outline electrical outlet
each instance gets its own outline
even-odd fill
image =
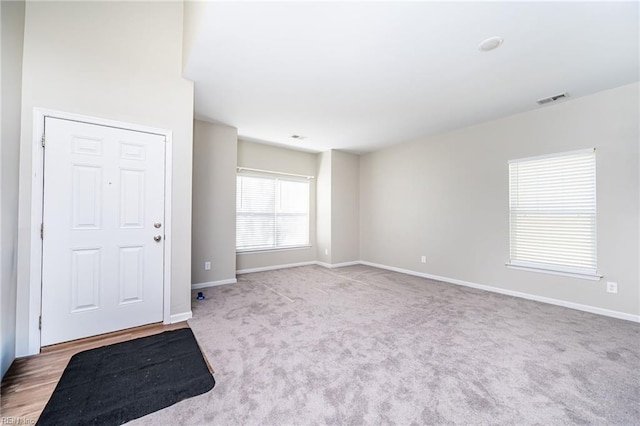
[[[421,263],[425,263],[427,262],[426,258],[427,257],[423,255],[422,257],[421,255]]]
[[[608,293],[612,293],[617,294],[618,291],[617,284],[616,282],[607,282],[607,286],[606,288]]]
[[[325,248],[325,255],[329,255],[329,249],[327,248]]]
[[[208,271],[209,270],[211,269],[211,262],[208,261],[204,263],[204,269]]]

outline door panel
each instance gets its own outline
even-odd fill
[[[123,304],[141,302],[145,299],[143,298],[144,278],[144,247],[120,247],[119,278],[120,291],[119,300],[119,304]]]
[[[102,171],[101,167],[73,164],[72,198],[72,229],[76,230],[85,229],[100,229],[101,202],[102,200],[101,191]]]
[[[164,210],[164,165],[165,145],[164,136],[47,117],[45,123],[46,140],[44,176],[42,310],[42,329],[41,342],[42,346],[160,321],[163,317]],[[153,223],[161,223],[161,228],[155,228]],[[153,240],[156,235],[163,237],[158,241]]]
[[[101,263],[100,248],[94,249],[77,249],[71,250],[72,261],[71,268],[71,313],[86,311],[99,308],[100,278],[100,267]]]

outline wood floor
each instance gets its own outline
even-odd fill
[[[6,422],[13,421],[11,424],[35,424],[50,397],[70,359],[75,354],[85,350],[130,340],[155,334],[170,330],[188,327],[185,321],[177,324],[165,325],[159,323],[60,344],[43,348],[40,354],[16,359],[2,381],[0,393],[0,424],[10,424]]]

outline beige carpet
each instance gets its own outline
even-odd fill
[[[205,289],[206,300],[193,302],[194,317],[189,323],[215,371],[216,387],[210,392],[133,422],[137,424],[295,425],[314,424],[359,424],[562,425],[567,424],[640,425],[640,324],[438,282],[364,266],[355,266],[332,270],[311,266],[239,276],[238,284]]]

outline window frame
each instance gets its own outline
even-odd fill
[[[236,211],[235,215],[236,221],[236,254],[247,254],[265,252],[287,251],[308,248],[312,247],[311,242],[311,226],[312,188],[311,184],[312,176],[305,176],[282,173],[263,171],[255,171],[251,169],[238,168],[236,175],[236,191],[238,190],[239,178],[243,177],[254,178],[258,178],[273,181],[275,185],[279,185],[280,181],[303,183],[307,185],[307,197],[306,213],[287,213],[278,211],[278,201],[277,197],[281,187],[274,187],[274,211],[271,213],[263,213],[261,214],[273,218],[273,245],[269,247],[243,248],[238,248],[238,240],[237,235],[239,211],[238,208],[238,200],[236,200]],[[306,216],[306,242],[301,244],[289,245],[278,245],[277,240],[278,239],[277,228],[278,217],[285,217],[288,216]]]
[[[603,277],[597,271],[598,260],[597,251],[597,177],[596,173],[597,165],[594,148],[578,150],[510,160],[508,164],[509,182],[508,199],[509,207],[509,260],[505,265],[510,268],[592,280],[599,280]],[[592,206],[583,210],[561,209],[552,214],[543,210],[530,210],[520,214],[531,214],[536,213],[541,216],[550,218],[573,214],[592,216],[592,239],[590,248],[593,252],[593,268],[582,268],[566,264],[554,264],[546,262],[542,258],[539,262],[514,258],[514,215],[519,214],[515,211],[513,196],[514,195],[512,165],[517,164],[547,160],[555,160],[564,157],[582,155],[593,155],[588,176],[592,176],[593,194]]]

